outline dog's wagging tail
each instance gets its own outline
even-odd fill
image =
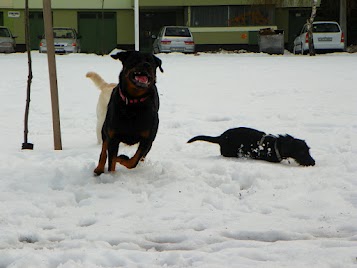
[[[191,138],[187,143],[191,143],[197,141],[204,141],[212,143],[219,144],[221,155],[227,157],[246,157],[259,160],[263,160],[276,163],[280,162],[284,159],[291,158],[295,160],[299,165],[306,166],[315,166],[315,160],[310,156],[309,148],[304,140],[297,139],[287,134],[275,136],[276,135],[267,134],[261,131],[244,127],[240,127],[227,130],[219,136],[215,137],[202,135]]]

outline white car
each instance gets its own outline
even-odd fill
[[[80,53],[81,51],[80,41],[80,37],[76,31],[76,30],[72,28],[60,27],[54,27],[53,29],[54,41],[55,53],[63,54],[72,53]],[[45,53],[47,52],[47,48],[45,36],[43,34],[42,38],[40,35],[41,40],[39,46],[39,52],[41,53]]]
[[[317,21],[313,23],[313,37],[314,47],[316,51],[345,51],[345,47],[344,34],[341,29],[340,25],[336,22],[330,21]],[[309,50],[308,39],[307,24],[305,24],[300,33],[294,40],[293,49],[293,54],[306,54]]]
[[[164,26],[160,31],[153,44],[153,52],[156,53],[182,52],[185,53],[195,53],[195,45],[192,34],[189,28],[184,26]]]
[[[1,26],[0,27],[0,52],[11,53],[15,52],[16,47],[16,43],[15,38],[18,36],[13,36],[11,32],[7,27]]]

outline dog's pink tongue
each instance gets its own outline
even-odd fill
[[[137,81],[141,83],[145,83],[144,84],[148,83],[148,77],[146,76],[137,76],[135,77],[136,81]]]

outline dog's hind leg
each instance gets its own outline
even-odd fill
[[[101,144],[102,142],[102,129],[104,122],[104,120],[100,118],[97,118],[97,124],[96,128],[97,140],[98,144]]]
[[[123,165],[129,169],[135,168],[140,160],[142,160],[147,154],[150,150],[152,145],[153,140],[153,136],[154,137],[150,131],[145,131],[141,133],[143,139],[140,141],[139,146],[136,152],[133,157],[129,159],[128,157],[124,155],[120,155],[117,159],[117,163],[118,162],[122,165]]]
[[[138,163],[142,158],[143,153],[141,149],[140,148],[136,151],[135,155],[131,158],[130,158],[125,155],[121,155],[117,157],[117,162],[118,162],[122,165],[129,169],[135,168],[136,167]]]

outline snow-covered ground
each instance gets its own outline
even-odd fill
[[[157,84],[161,99],[159,132],[145,161],[131,171],[119,165],[115,174],[105,173],[98,177],[92,176],[99,157],[100,146],[96,144],[96,104],[99,92],[85,74],[89,71],[99,72],[107,82],[117,82],[121,63],[108,57],[84,54],[57,56],[57,68],[63,151],[54,151],[49,85],[46,55],[33,52],[33,76],[29,128],[29,142],[34,143],[34,151],[22,151],[27,74],[27,54],[0,54],[0,128],[0,267],[22,268],[157,267],[323,267],[340,268],[357,267],[357,54],[338,53],[314,56],[273,56],[262,54],[202,54],[198,56],[178,54],[158,54],[163,62],[164,74],[158,73]],[[273,134],[289,134],[306,141],[316,162],[315,167],[300,167],[292,161],[276,164],[246,159],[231,159],[220,156],[218,145],[201,142],[186,144],[187,140],[198,134],[217,135],[230,128],[239,126],[251,127]],[[120,148],[121,152],[131,153],[133,148]]]

